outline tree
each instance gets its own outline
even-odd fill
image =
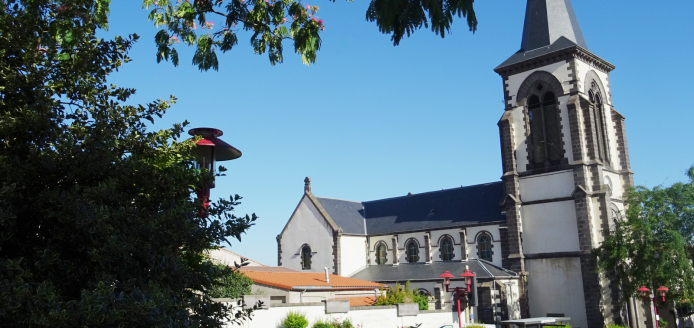
[[[214,173],[194,169],[190,155],[194,142],[180,139],[186,122],[161,131],[148,131],[145,124],[163,115],[176,98],[135,106],[122,104],[136,91],[107,84],[108,75],[129,61],[127,53],[137,36],[97,39],[94,32],[107,26],[110,0],[0,0],[0,322],[7,327],[176,327],[183,326],[218,327],[230,316],[241,321],[249,312],[232,313],[222,304],[211,302],[208,292],[213,286],[213,281],[226,272],[217,269],[201,255],[205,249],[239,236],[257,220],[255,215],[237,217],[231,213],[241,199],[238,195],[212,203],[207,211],[193,196],[195,187],[212,181]]]
[[[218,264],[214,267],[224,274],[215,279],[213,286],[208,293],[212,298],[237,298],[251,293],[251,287],[253,284],[253,280],[246,276],[242,272],[238,270],[242,265],[237,265],[235,270],[223,264]]]
[[[174,65],[178,67],[179,57],[175,45],[180,42],[196,48],[192,61],[201,70],[218,69],[217,49],[226,52],[238,44],[239,34],[242,30],[251,33],[250,42],[256,54],[267,54],[272,65],[283,62],[283,40],[292,40],[294,44],[294,51],[301,55],[303,64],[315,64],[317,52],[321,45],[320,31],[325,30],[324,22],[316,16],[319,6],[304,5],[298,0],[185,0],[181,1],[159,0],[143,0],[143,7],[152,9],[148,17],[157,27],[164,26],[155,36],[155,42],[157,46],[157,62],[170,59]],[[449,31],[454,16],[466,17],[470,31],[475,32],[478,25],[473,6],[474,0],[372,0],[366,14],[366,19],[376,23],[380,31],[385,34],[392,34],[391,39],[395,46],[399,44],[405,35],[409,36],[423,26],[427,28],[431,26],[432,31],[443,38]],[[223,27],[213,32],[215,23],[209,17],[223,18]]]
[[[651,288],[663,285],[668,287],[670,300],[687,300],[694,296],[694,271],[692,265],[692,247],[694,240],[694,165],[687,172],[690,183],[676,183],[667,188],[657,187],[650,189],[641,186],[626,192],[625,200],[626,213],[624,220],[616,220],[614,226],[600,247],[594,250],[599,270],[613,276],[625,299],[637,295],[636,289],[643,285]]]

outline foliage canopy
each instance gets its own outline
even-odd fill
[[[230,213],[242,198],[238,196],[213,202],[205,215],[197,215],[203,208],[192,196],[196,187],[215,178],[212,172],[195,170],[190,155],[194,142],[180,138],[186,122],[161,131],[148,131],[146,124],[163,115],[176,98],[157,100],[145,105],[124,105],[135,90],[107,84],[108,75],[130,60],[126,54],[138,36],[116,37],[112,40],[96,39],[95,32],[108,26],[109,0],[0,0],[0,322],[7,326],[69,327],[73,326],[128,327],[216,327],[229,317],[243,319],[249,312],[232,313],[224,304],[212,303],[207,292],[224,272],[216,268],[201,255],[205,249],[240,236],[256,219],[255,215],[238,217]]]
[[[325,22],[316,15],[320,7],[302,3],[300,0],[184,0],[175,2],[170,0],[143,0],[143,7],[151,10],[149,18],[158,27],[165,27],[154,36],[157,49],[157,61],[170,60],[177,67],[179,63],[179,55],[175,45],[181,42],[196,49],[191,62],[201,70],[218,69],[219,65],[216,51],[228,52],[238,45],[240,32],[245,31],[251,34],[250,43],[256,54],[267,54],[272,65],[283,62],[283,40],[293,40],[294,51],[301,56],[303,63],[308,65],[314,63],[322,41],[319,33],[325,29]],[[454,16],[466,17],[470,31],[475,32],[477,28],[477,21],[473,6],[474,0],[372,0],[365,15],[368,21],[375,22],[382,33],[390,34],[394,45],[398,45],[406,34],[408,36],[424,26],[443,38],[449,32]],[[215,18],[221,19],[219,28],[215,28]]]
[[[594,251],[599,269],[611,275],[620,288],[625,299],[637,295],[636,289],[643,285],[653,290],[663,285],[669,288],[668,296],[670,300],[686,301],[694,296],[694,271],[692,266],[694,234],[694,166],[687,171],[690,183],[678,182],[669,187],[660,186],[650,189],[640,186],[627,192],[624,198],[626,208],[625,217],[621,220],[615,220],[613,228],[599,248]]]

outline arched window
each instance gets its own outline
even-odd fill
[[[555,94],[548,88],[539,83],[532,95],[528,97],[528,107],[529,137],[533,167],[538,168],[559,165],[563,156],[563,150],[561,138],[561,131],[559,123],[559,114]]]
[[[411,263],[415,263],[418,262],[419,258],[418,254],[419,250],[419,246],[417,242],[415,240],[411,240],[406,244],[406,248],[407,262]]]
[[[310,270],[311,268],[311,251],[310,246],[306,245],[304,245],[301,250],[302,270]]]
[[[609,153],[607,149],[608,143],[606,132],[605,116],[603,102],[603,97],[597,84],[594,80],[589,91],[589,99],[591,103],[591,108],[593,119],[593,124],[595,127],[597,141],[598,151],[597,157],[602,161],[609,165]]]
[[[376,250],[376,262],[378,265],[382,265],[386,263],[387,259],[387,250],[385,244],[381,243],[377,245]]]
[[[478,255],[479,259],[488,261],[492,261],[492,242],[491,238],[488,234],[484,233],[478,237]]]
[[[449,261],[453,260],[454,256],[454,245],[453,240],[448,236],[444,236],[440,243],[439,250],[440,248],[441,257],[443,261]]]

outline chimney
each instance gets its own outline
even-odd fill
[[[306,177],[304,181],[305,183],[304,189],[306,193],[310,193],[311,191],[311,183],[310,185],[311,179],[308,177]]]
[[[324,267],[325,273],[326,283],[330,284],[329,273],[329,269],[328,267]]]

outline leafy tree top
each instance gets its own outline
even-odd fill
[[[157,47],[157,61],[170,60],[177,67],[179,63],[179,55],[175,45],[181,43],[196,48],[192,61],[200,70],[219,69],[219,64],[216,50],[224,53],[233,49],[238,44],[240,32],[245,31],[251,34],[250,42],[256,54],[267,54],[272,65],[283,62],[283,40],[293,40],[294,52],[300,55],[304,64],[309,65],[315,63],[318,51],[321,46],[320,32],[325,29],[325,22],[317,16],[318,6],[303,3],[299,0],[184,0],[175,2],[170,0],[143,0],[143,7],[151,10],[149,18],[158,27],[165,27],[154,36]],[[474,0],[372,0],[366,14],[366,19],[375,22],[382,33],[390,34],[394,45],[398,45],[406,34],[408,36],[424,26],[443,38],[449,32],[454,16],[466,17],[470,31],[476,31],[477,21],[473,6]],[[216,27],[215,18],[221,18],[220,26]]]
[[[236,216],[232,212],[242,199],[238,195],[214,202],[206,215],[197,215],[204,208],[193,197],[196,187],[214,178],[212,172],[195,170],[189,153],[195,143],[180,137],[187,123],[177,124],[168,130],[148,131],[146,123],[162,116],[176,98],[132,106],[123,104],[136,90],[109,85],[108,75],[129,61],[127,53],[138,36],[96,39],[96,30],[108,27],[109,0],[0,0],[0,296],[0,322],[11,327],[30,326],[57,327],[71,326],[130,327],[219,327],[231,314],[232,320],[244,319],[249,313],[230,313],[226,306],[211,301],[208,292],[217,278],[225,274],[201,255],[205,249],[238,237],[257,220],[255,215]]]
[[[668,296],[676,300],[684,300],[692,298],[694,291],[694,270],[692,266],[694,234],[694,166],[687,171],[689,182],[678,182],[669,187],[659,186],[651,189],[641,186],[628,191],[625,196],[625,214],[623,219],[617,219],[601,245],[594,252],[600,270],[612,276],[626,298],[638,295],[637,289],[641,286],[646,286],[652,290],[662,285],[669,288]]]

